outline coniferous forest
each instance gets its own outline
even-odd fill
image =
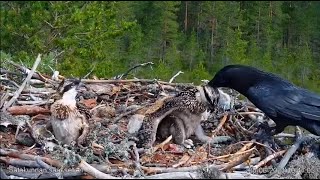
[[[154,62],[153,68],[148,67],[138,68],[131,73],[130,77],[163,79],[167,81],[180,70],[185,72],[176,78],[176,82],[193,82],[197,84],[203,79],[210,80],[219,69],[228,64],[244,64],[254,66],[264,70],[278,74],[298,85],[307,88],[316,92],[320,92],[320,2],[312,1],[185,1],[108,1],[104,2],[86,1],[20,1],[1,1],[1,61],[10,58],[15,61],[31,68],[38,53],[44,54],[39,71],[51,73],[52,68],[67,76],[84,76],[94,67],[93,74],[100,78],[110,78],[124,72],[134,65],[146,62]]]

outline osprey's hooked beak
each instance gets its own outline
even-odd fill
[[[75,88],[76,86],[76,90],[78,90],[82,87],[85,87],[87,89],[86,85],[81,81],[81,78],[77,79],[74,83],[76,84]]]

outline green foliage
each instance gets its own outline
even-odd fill
[[[215,72],[227,64],[244,64],[254,66],[264,70],[278,74],[296,84],[315,91],[320,92],[320,17],[320,2],[302,1],[298,2],[290,1],[188,1],[184,2],[172,1],[107,1],[103,2],[91,1],[20,1],[1,1],[0,12],[1,27],[0,38],[1,61],[8,58],[31,68],[38,53],[44,54],[39,70],[48,74],[52,73],[51,67],[67,76],[82,76],[86,74],[95,66],[93,74],[99,77],[109,78],[122,73],[134,65],[150,61],[155,63],[152,70],[150,67],[137,68],[128,77],[151,78],[168,80],[180,70],[185,72],[176,78],[174,82],[190,82],[199,83],[203,79],[211,79]]]
[[[201,80],[213,78],[211,76],[211,74],[209,74],[204,65],[204,62],[202,61],[200,61],[196,67],[197,68],[195,68],[191,71],[190,75],[192,78],[194,83],[196,84],[200,84]]]

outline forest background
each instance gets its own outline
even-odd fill
[[[38,53],[43,54],[42,61],[38,69],[41,72],[52,74],[51,67],[65,76],[82,77],[94,67],[93,74],[100,78],[109,78],[121,74],[134,65],[146,62],[155,62],[154,68],[146,67],[136,69],[128,78],[136,77],[141,78],[155,78],[167,81],[180,70],[185,72],[176,78],[174,82],[193,82],[198,85],[202,79],[210,80],[219,69],[228,64],[245,64],[278,74],[298,85],[319,93],[320,87],[320,2],[314,1],[178,1],[109,1],[103,2],[87,1],[1,1],[1,62],[10,59],[31,68]]]

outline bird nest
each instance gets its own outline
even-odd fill
[[[283,133],[274,136],[277,148],[271,148],[268,142],[259,141],[254,135],[259,129],[256,124],[262,121],[270,121],[265,115],[244,98],[240,99],[239,93],[225,90],[233,98],[232,110],[226,111],[221,108],[216,108],[204,121],[197,121],[201,126],[206,136],[213,139],[220,137],[230,137],[228,140],[214,143],[201,141],[192,132],[185,136],[182,143],[177,142],[177,135],[168,130],[184,110],[172,110],[160,119],[155,127],[151,122],[155,119],[153,115],[161,110],[169,102],[180,102],[176,95],[182,92],[188,92],[198,87],[189,83],[176,83],[146,79],[81,79],[87,87],[78,93],[77,99],[93,116],[88,120],[89,130],[82,147],[74,143],[64,145],[58,142],[51,131],[45,128],[51,116],[50,107],[55,100],[56,88],[64,77],[60,75],[53,77],[35,71],[39,56],[32,70],[8,61],[7,67],[1,70],[1,78],[0,91],[1,99],[0,144],[1,178],[21,177],[26,178],[37,178],[78,177],[113,178],[117,177],[128,178],[138,177],[157,178],[262,178],[271,176],[276,177],[292,177],[292,172],[299,168],[297,177],[305,177],[308,169],[294,165],[303,158],[312,159],[317,167],[319,163],[319,149],[318,144],[314,143],[316,139],[305,136],[297,129],[297,134]],[[143,141],[150,139],[139,132],[148,125],[152,128],[156,139],[152,142],[150,147],[144,145]],[[312,172],[308,172],[308,177],[319,178],[319,171],[313,168]],[[199,114],[189,111],[183,113],[201,118]],[[187,147],[184,142],[189,139],[193,140]],[[302,166],[311,166],[307,161]],[[12,67],[19,70],[15,72],[11,71]]]

